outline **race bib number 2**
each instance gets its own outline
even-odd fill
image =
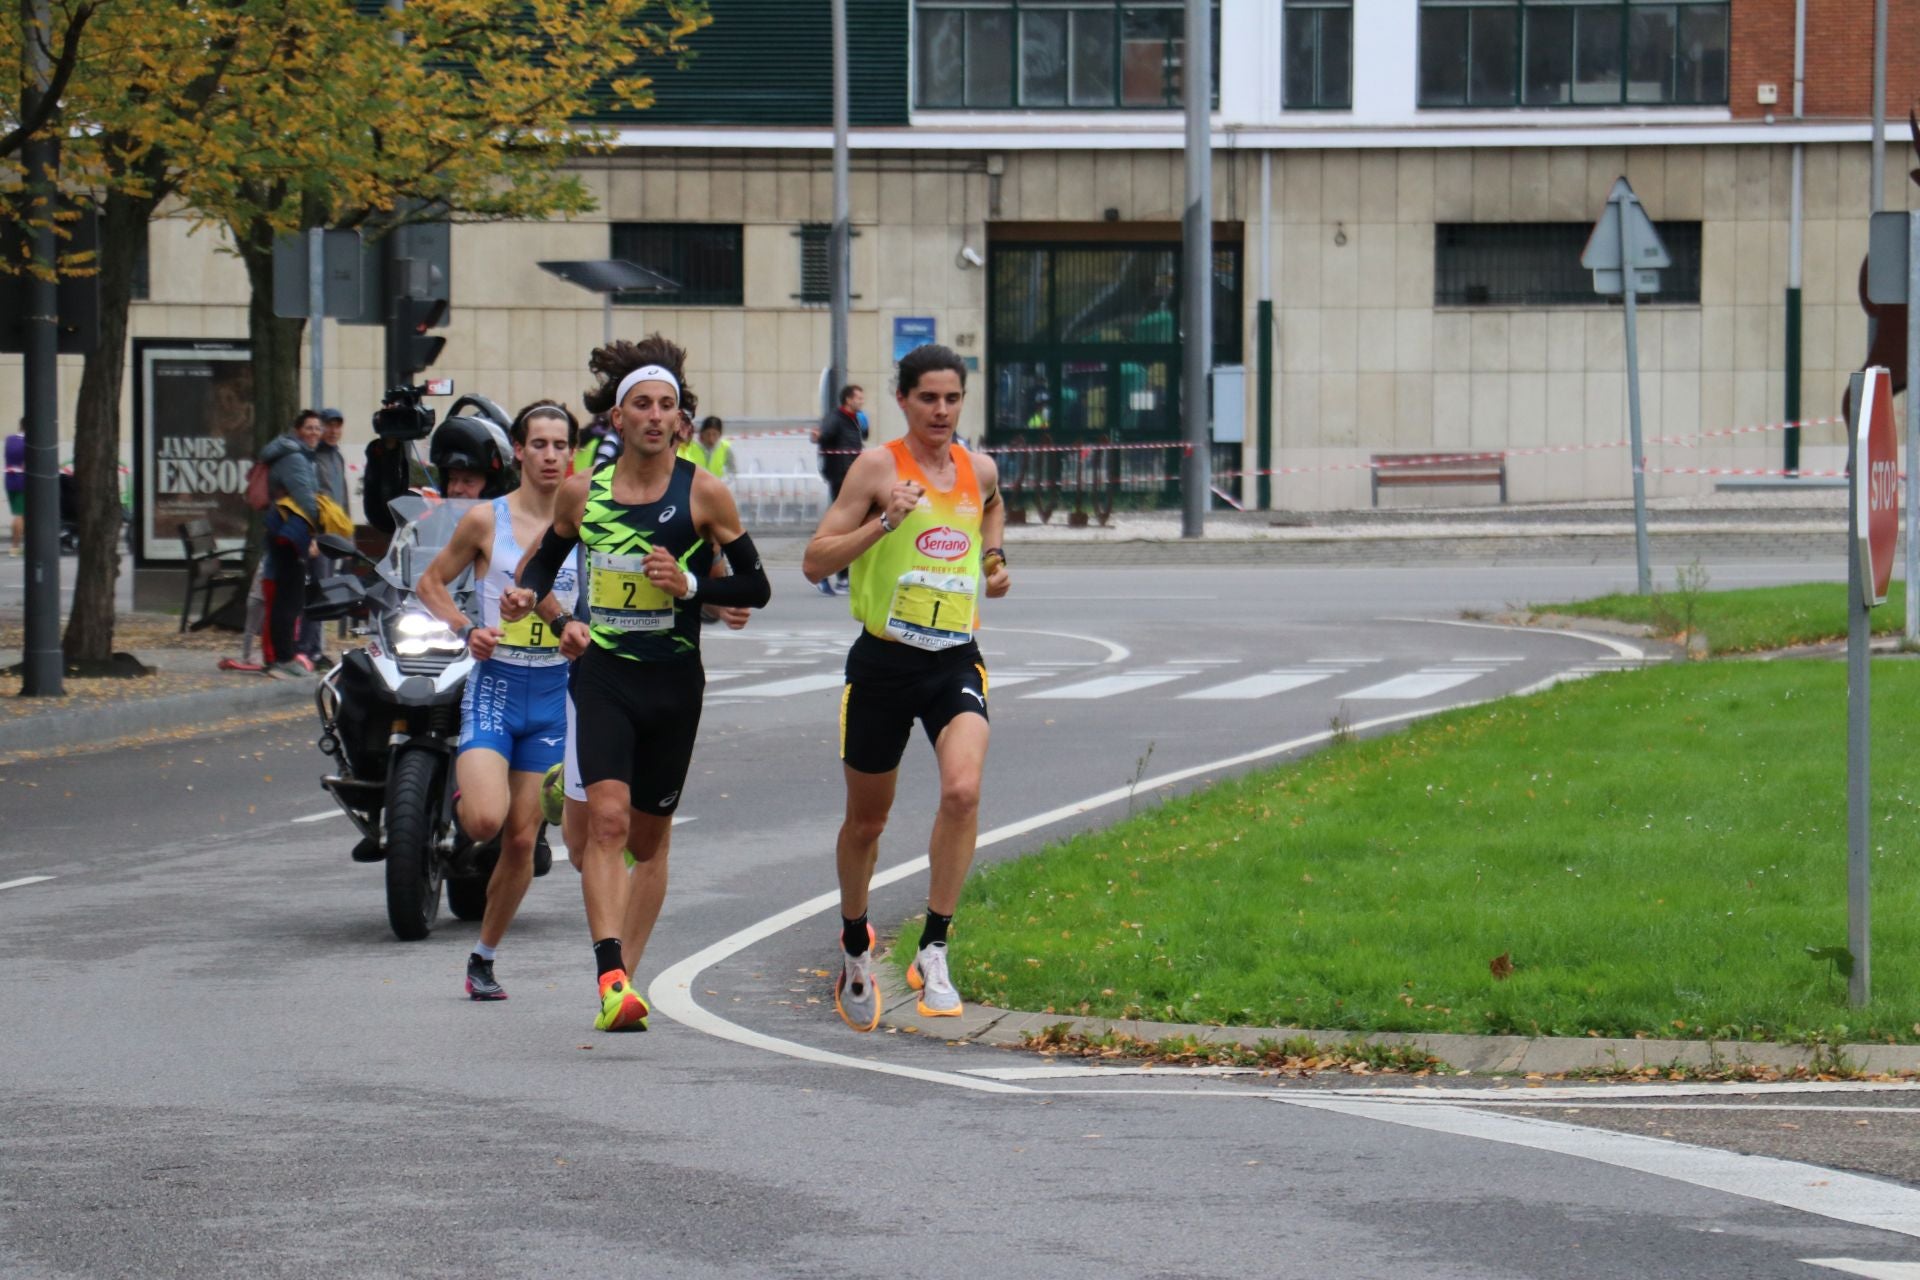
[[[886,632],[892,639],[924,650],[939,651],[972,641],[977,581],[971,576],[913,571],[899,577],[890,604]]]
[[[592,558],[589,603],[592,626],[612,630],[645,632],[671,630],[674,624],[674,599],[648,579],[644,571],[644,557],[595,552]]]

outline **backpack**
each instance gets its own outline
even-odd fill
[[[270,504],[269,465],[257,459],[253,462],[247,477],[245,495],[247,506],[256,511],[265,511]]]

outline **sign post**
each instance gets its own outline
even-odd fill
[[[1613,186],[1605,209],[1595,225],[1581,257],[1581,265],[1593,271],[1596,294],[1623,296],[1625,321],[1625,354],[1627,367],[1638,592],[1644,596],[1652,593],[1652,577],[1645,497],[1645,468],[1637,349],[1636,294],[1659,292],[1659,271],[1672,263],[1647,213],[1623,176]]]
[[[1849,434],[1850,495],[1848,673],[1848,950],[1852,957],[1848,999],[1855,1008],[1868,1004],[1871,992],[1870,807],[1870,610],[1886,600],[1899,530],[1898,436],[1894,423],[1889,371],[1876,365],[1852,376],[1850,400],[1854,419]]]

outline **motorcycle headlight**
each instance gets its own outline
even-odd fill
[[[393,624],[395,638],[394,649],[397,656],[410,657],[434,653],[456,653],[466,648],[465,644],[445,622],[428,614],[410,611],[400,615]]]

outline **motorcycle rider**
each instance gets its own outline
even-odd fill
[[[657,334],[637,343],[615,342],[594,350],[588,365],[601,381],[585,398],[587,409],[606,412],[626,441],[619,462],[563,484],[551,525],[519,576],[522,590],[502,600],[502,617],[511,618],[535,603],[543,616],[558,616],[549,592],[579,544],[589,549],[589,621],[565,624],[570,645],[585,648],[571,675],[580,771],[588,799],[589,832],[581,876],[601,995],[597,1030],[644,1030],[649,1009],[629,981],[628,967],[642,952],[661,905],[672,816],[679,802],[697,732],[705,681],[699,650],[701,606],[764,607],[771,593],[767,579],[729,491],[718,479],[674,455],[674,434],[685,385],[685,351]],[[630,878],[622,866],[623,847],[641,864],[658,862],[645,879]],[[709,570],[716,550],[724,553],[734,573],[717,580]]]
[[[498,606],[502,593],[510,589],[525,546],[535,545],[552,520],[554,502],[578,436],[578,422],[566,407],[545,399],[528,405],[512,420],[510,447],[522,479],[518,488],[469,509],[417,585],[418,599],[465,639],[477,664],[466,683],[456,769],[456,815],[463,832],[476,842],[501,837],[499,858],[490,877],[479,939],[467,963],[465,990],[476,1001],[507,998],[493,973],[494,956],[534,875],[534,854],[542,820],[539,789],[542,776],[561,756],[566,733],[565,696],[568,666],[555,627],[535,615],[504,623]],[[435,432],[432,457],[450,494],[463,481],[507,474],[493,425],[473,418],[452,418]],[[470,568],[478,585],[479,618],[469,618],[454,601],[448,586]],[[559,573],[548,608],[557,618],[571,612],[577,583],[571,564]]]

